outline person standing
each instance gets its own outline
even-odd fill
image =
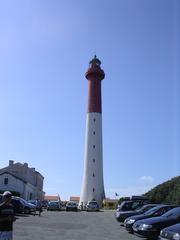
[[[42,204],[40,200],[37,200],[37,209],[39,213],[39,217],[41,215],[42,209]]]
[[[11,205],[12,193],[8,191],[5,191],[3,194],[3,201],[0,205],[0,240],[12,240],[13,238],[13,223],[16,219],[14,215],[14,208],[12,204]]]

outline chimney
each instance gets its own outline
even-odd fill
[[[26,167],[28,167],[28,163],[24,163],[24,167],[28,168]]]
[[[9,167],[12,168],[14,163],[14,161],[13,160],[9,160]]]

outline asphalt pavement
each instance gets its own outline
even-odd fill
[[[13,240],[77,240],[140,240],[140,238],[126,232],[125,228],[121,226],[115,219],[114,215],[114,211],[108,210],[97,212],[84,212],[86,211],[78,212],[73,212],[59,211],[61,212],[53,211],[47,211],[45,210],[39,218],[39,216],[27,215],[18,216],[18,218],[14,224],[14,229],[13,233],[14,237]]]

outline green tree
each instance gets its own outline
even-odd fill
[[[178,177],[175,177],[170,180],[158,185],[157,186],[146,193],[144,195],[148,197],[151,202],[157,203],[161,203],[178,204],[176,205],[180,204],[180,176],[176,176]]]

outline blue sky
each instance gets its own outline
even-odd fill
[[[156,185],[174,177],[180,175],[180,113],[179,78],[180,50],[179,46],[180,38],[180,5],[178,0],[85,0],[37,0],[9,0],[0,2],[0,133],[0,167],[5,167],[10,159],[22,163],[27,162],[30,167],[34,167],[45,177],[44,184],[44,189],[47,194],[59,194],[62,199],[69,199],[69,195],[76,196],[80,194],[82,179],[87,101],[87,81],[84,76],[90,59],[96,54],[101,60],[106,76],[102,83],[103,99],[103,134],[104,178],[106,196],[114,198],[115,191],[121,196],[144,193]]]

